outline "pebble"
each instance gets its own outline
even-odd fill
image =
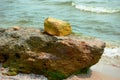
[[[19,26],[15,26],[14,28],[13,26],[13,30],[20,30],[20,27]]]

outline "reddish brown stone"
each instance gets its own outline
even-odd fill
[[[12,73],[12,76],[16,71],[17,73],[21,72],[26,73],[30,73],[43,74],[49,78],[49,80],[61,80],[75,73],[84,69],[86,69],[97,63],[101,57],[101,56],[103,53],[105,45],[105,43],[100,40],[94,39],[82,39],[77,37],[71,36],[61,37],[57,37],[44,34],[40,32],[35,29],[24,28],[20,28],[22,29],[15,31],[12,29],[7,29],[5,32],[6,35],[1,36],[0,39],[0,60],[1,62],[4,61],[3,66],[6,67],[10,67],[13,72],[13,68],[15,72]],[[12,36],[13,34],[15,34],[19,36],[20,37],[14,38]]]

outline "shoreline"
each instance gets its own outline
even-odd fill
[[[108,76],[112,78],[117,78],[113,80],[120,80],[120,75],[119,77],[120,71],[120,63],[119,65],[120,61],[120,55],[118,59],[117,60],[114,56],[114,58],[103,56],[102,57],[99,62],[91,67],[92,72],[93,71],[96,71],[103,74]]]
[[[67,80],[120,80],[120,75],[119,77],[120,71],[120,66],[114,66],[118,64],[116,64],[116,61],[119,61],[120,63],[120,59],[118,59],[114,58],[113,62],[115,63],[107,62],[111,60],[111,58],[110,57],[102,56],[102,57],[98,63],[94,65],[90,68],[90,72],[87,73],[89,74],[84,74],[74,75],[68,78]]]
[[[88,74],[82,74],[77,76],[75,75],[68,78],[67,80],[119,80],[119,79],[109,76],[97,71],[92,71]]]

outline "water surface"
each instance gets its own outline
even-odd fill
[[[120,0],[0,0],[0,27],[6,27],[19,26],[28,27],[43,28],[44,24],[43,26],[44,19],[50,16],[56,18],[60,19],[65,20],[71,23],[73,31],[74,32],[78,34],[82,34],[87,36],[91,36],[102,39],[107,41],[117,43],[115,44],[120,44]]]

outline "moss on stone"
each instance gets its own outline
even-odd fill
[[[11,76],[13,76],[19,74],[15,71],[10,71],[6,73],[6,75]]]
[[[49,80],[62,80],[66,78],[68,77],[64,74],[58,71],[47,71],[46,70],[45,75]]]
[[[89,71],[90,70],[89,67],[87,68],[81,69],[74,73],[75,75],[80,74],[87,74]]]

